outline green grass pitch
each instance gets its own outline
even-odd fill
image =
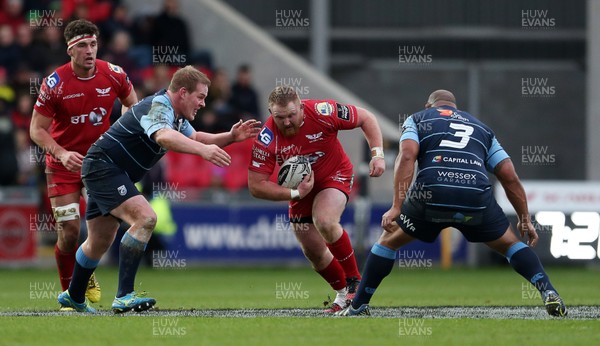
[[[318,312],[327,296],[333,293],[317,274],[307,268],[221,268],[141,269],[136,280],[136,291],[144,290],[157,300],[157,312],[114,316],[109,308],[116,290],[117,273],[115,268],[100,268],[97,273],[103,292],[102,302],[94,305],[104,312],[98,316],[83,316],[79,314],[58,314],[55,297],[60,289],[55,269],[36,270],[30,269],[0,270],[0,345],[63,345],[67,344],[100,345],[132,344],[189,345],[320,345],[434,344],[438,345],[495,344],[583,345],[595,344],[600,333],[600,271],[591,269],[547,268],[552,281],[571,310],[570,317],[559,319],[547,317],[536,292],[508,267],[481,269],[453,269],[445,271],[433,267],[408,270],[396,267],[380,287],[371,303],[373,316],[369,318],[345,318],[321,317]],[[420,314],[424,308],[445,307],[467,307],[458,317],[442,313]],[[500,313],[490,318],[472,314],[468,307],[485,311],[496,309]],[[584,306],[592,314],[577,316],[577,306]],[[525,307],[512,317],[511,307]],[[248,312],[234,318],[240,310]]]

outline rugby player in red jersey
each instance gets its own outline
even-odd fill
[[[121,67],[96,59],[98,48],[98,27],[87,20],[75,20],[67,25],[64,32],[70,62],[58,68],[43,81],[38,98],[33,111],[30,133],[32,140],[46,152],[46,172],[48,192],[57,226],[58,239],[55,248],[55,256],[62,288],[66,290],[70,283],[73,271],[80,230],[80,196],[85,195],[80,174],[82,160],[89,148],[110,126],[109,119],[115,99],[119,98],[125,110],[137,102],[137,96],[126,74]],[[92,303],[100,300],[100,288],[95,277],[91,277],[86,294]]]
[[[271,115],[254,142],[248,180],[249,190],[254,197],[275,201],[289,200],[289,216],[293,231],[300,244],[304,254],[314,268],[331,286],[337,293],[334,301],[325,313],[334,313],[343,309],[353,297],[361,277],[357,265],[353,248],[347,233],[340,224],[340,218],[345,208],[353,183],[353,166],[337,137],[338,130],[348,130],[360,127],[372,151],[372,158],[369,164],[369,176],[374,177],[381,176],[385,169],[382,146],[382,135],[375,117],[372,113],[364,109],[330,100],[300,100],[294,88],[287,86],[279,86],[272,91],[267,102]],[[310,160],[313,173],[305,178],[296,189],[290,189],[276,184],[268,179],[278,164],[282,164],[286,159],[297,155],[305,156]]]

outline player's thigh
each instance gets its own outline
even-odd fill
[[[131,225],[142,223],[156,223],[156,214],[144,196],[140,195],[135,195],[124,201],[117,207],[111,210],[110,214],[126,222]]]
[[[514,244],[520,242],[520,241],[517,237],[513,231],[511,226],[509,225],[503,235],[499,238],[493,241],[485,242],[485,244],[499,253],[505,255],[509,248]]]
[[[390,227],[391,229],[387,231],[384,231],[378,240],[378,243],[384,246],[393,250],[397,250],[401,247],[407,244],[416,239],[408,234],[400,227],[395,220]]]
[[[312,208],[313,222],[318,225],[320,224],[324,224],[328,225],[334,223],[339,223],[342,214],[345,208],[347,201],[347,196],[341,191],[335,188],[327,188],[320,191],[315,195]]]

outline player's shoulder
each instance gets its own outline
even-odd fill
[[[73,76],[73,71],[71,67],[70,63],[66,63],[55,70],[47,76],[45,77],[44,82],[45,86],[49,89],[53,89],[66,80]]]
[[[99,59],[97,59],[96,62],[96,66],[98,70],[98,72],[111,75],[117,76],[121,75],[125,76],[126,74],[122,67],[118,65],[113,64],[107,61]]]
[[[274,141],[275,136],[276,132],[276,126],[271,116],[265,122],[259,133],[256,138],[254,145],[262,147],[266,149],[272,147],[271,145]]]

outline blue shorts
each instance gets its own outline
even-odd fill
[[[128,176],[125,171],[112,162],[107,156],[100,152],[97,152],[92,154],[88,153],[83,161],[81,172],[82,180],[87,191],[88,198],[86,212],[86,219],[89,220],[101,216],[106,216],[114,209],[130,198],[140,194],[135,185]]]
[[[400,216],[396,221],[403,231],[413,237],[425,242],[431,243],[434,242],[442,230],[447,227],[453,227],[459,230],[469,242],[487,242],[496,240],[504,235],[510,224],[506,216],[495,200],[491,197],[487,207],[483,210],[472,211],[428,206],[423,202],[415,198],[407,198],[402,205]]]

